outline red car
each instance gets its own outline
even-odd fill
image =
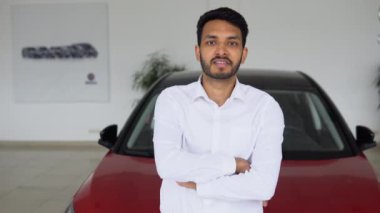
[[[283,159],[280,176],[275,195],[264,210],[267,213],[305,213],[337,212],[352,213],[356,212],[365,213],[375,213],[380,212],[380,186],[374,172],[362,151],[375,146],[374,133],[364,126],[358,126],[355,139],[337,109],[327,95],[312,79],[302,72],[295,72],[260,70],[246,70],[239,72],[239,80],[244,83],[266,91],[278,101],[284,113],[285,119],[285,124],[283,148]],[[153,147],[152,143],[153,129],[152,117],[156,99],[159,93],[168,86],[186,84],[198,80],[199,72],[182,72],[169,75],[162,78],[152,87],[132,113],[119,135],[117,137],[117,125],[112,125],[104,129],[101,133],[100,144],[110,149],[97,168],[83,184],[74,196],[71,204],[65,212],[87,213],[134,212],[159,212],[159,193],[161,180],[157,174],[153,157]]]

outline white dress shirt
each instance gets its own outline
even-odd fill
[[[198,81],[184,86],[175,86],[165,89],[159,96],[156,102],[154,124],[154,143],[155,159],[158,173],[162,180],[160,196],[160,210],[164,213],[259,213],[263,212],[262,201],[269,200],[273,196],[277,183],[282,156],[281,146],[283,139],[284,120],[282,112],[278,104],[271,96],[264,92],[247,85],[242,84],[237,80],[231,95],[223,105],[219,106],[208,97],[199,79]],[[241,157],[251,162],[251,169],[245,173],[235,174],[236,166],[235,157]],[[192,181],[198,185],[196,190],[179,186],[176,182],[187,182]]]

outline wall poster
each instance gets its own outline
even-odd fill
[[[108,30],[108,8],[106,3],[71,3],[49,4],[37,3],[35,4],[19,4],[11,6],[13,51],[12,50],[13,66],[13,85],[15,101],[20,102],[104,102],[109,100],[109,75]]]

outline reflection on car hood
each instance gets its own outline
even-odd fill
[[[269,202],[269,206],[266,212],[306,212],[310,213],[331,212],[341,212],[350,213],[356,212],[367,213],[380,212],[380,191],[376,176],[373,171],[367,160],[362,154],[358,156],[331,160],[309,161],[283,161],[280,176],[276,193],[272,200]]]
[[[74,201],[78,200],[74,205],[76,212],[100,212],[104,213],[113,212],[159,212],[159,190],[161,181],[157,174],[154,163],[154,159],[150,158],[136,157],[127,156],[115,154],[110,152],[103,159],[89,181],[84,184],[75,196]]]
[[[330,212],[341,212],[350,213],[356,212],[367,213],[380,212],[380,200],[378,184],[374,173],[364,156],[359,156],[332,160],[308,161],[283,161],[280,177],[276,193],[265,210],[266,213],[280,212],[284,213],[305,212],[311,213]],[[89,180],[83,184],[81,189],[74,198],[76,212],[159,212],[159,190],[161,181],[157,175],[153,159],[118,155],[112,153],[108,153]]]

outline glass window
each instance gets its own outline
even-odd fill
[[[303,91],[268,91],[278,102],[283,110],[285,121],[283,151],[312,151],[323,152],[340,151],[344,149],[344,144],[340,135],[331,117],[319,97],[314,93]]]
[[[149,99],[149,100],[146,104],[142,112],[138,117],[134,126],[131,134],[127,143],[127,148],[129,149],[140,150],[146,150],[153,149],[153,141],[152,143],[153,137],[153,119],[155,103],[158,96],[159,95],[156,95]]]
[[[327,156],[336,156],[336,153],[345,149],[345,145],[340,134],[325,106],[319,97],[315,93],[304,91],[273,91],[268,91],[279,103],[284,113],[285,123],[283,149],[284,152],[299,153],[332,153]],[[155,103],[158,95],[153,95],[146,103],[132,127],[132,132],[126,143],[127,149],[137,150],[153,150],[153,116]]]

